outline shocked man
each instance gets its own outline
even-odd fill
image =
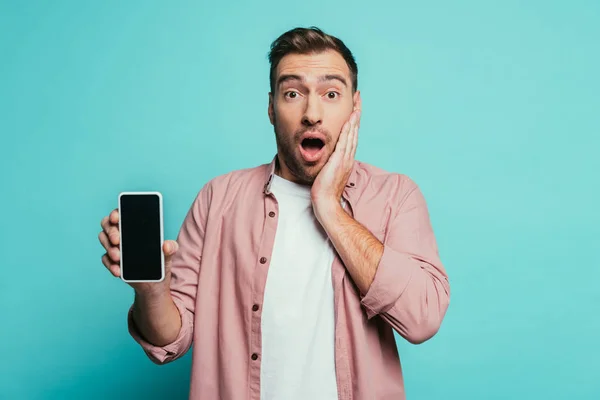
[[[342,41],[314,27],[292,29],[275,40],[270,49],[270,86],[268,114],[275,131],[277,153],[270,163],[217,176],[202,187],[187,214],[176,241],[165,241],[166,279],[159,283],[132,283],[136,296],[128,315],[129,331],[154,363],[166,364],[184,355],[194,343],[190,399],[272,400],[405,399],[402,371],[393,331],[414,345],[426,341],[438,332],[450,301],[449,281],[439,256],[425,201],[419,187],[405,175],[388,172],[355,159],[361,116],[361,100],[357,85],[357,66],[353,56]],[[118,210],[113,210],[102,222],[101,241],[107,251],[102,261],[114,276],[119,276]]]

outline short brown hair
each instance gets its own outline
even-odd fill
[[[282,58],[289,54],[311,54],[318,53],[329,50],[337,51],[345,60],[349,68],[352,81],[353,91],[357,91],[357,76],[358,70],[356,62],[351,52],[341,40],[325,33],[320,29],[314,26],[309,28],[298,27],[284,33],[271,44],[270,50],[268,57],[270,64],[270,84],[271,92],[274,92],[275,78],[275,72],[278,65]]]

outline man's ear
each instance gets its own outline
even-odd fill
[[[271,124],[274,125],[274,111],[273,96],[271,92],[269,92],[269,96],[268,113]]]
[[[353,96],[353,100],[354,106],[353,111],[360,110],[361,110],[362,106],[362,102],[360,94],[360,91],[357,90],[354,94]]]

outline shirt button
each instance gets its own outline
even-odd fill
[[[258,355],[255,353],[253,353],[251,357],[253,359],[251,360],[256,360],[258,359]]]
[[[261,264],[265,264],[267,260],[266,257],[261,257],[260,262]]]
[[[271,211],[270,213],[269,211],[269,216],[272,217],[276,216],[275,215],[275,212]]]
[[[258,311],[259,307],[257,304],[254,304],[252,308],[253,311]]]

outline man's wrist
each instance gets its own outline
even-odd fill
[[[325,199],[314,203],[315,215],[318,220],[325,229],[329,228],[332,223],[338,219],[338,212],[342,211],[343,213],[343,208],[341,204],[341,200],[329,199]]]
[[[137,289],[134,290],[135,296],[135,303],[144,308],[153,308],[158,307],[163,304],[168,300],[170,300],[170,292],[168,289],[152,290],[141,290]]]

